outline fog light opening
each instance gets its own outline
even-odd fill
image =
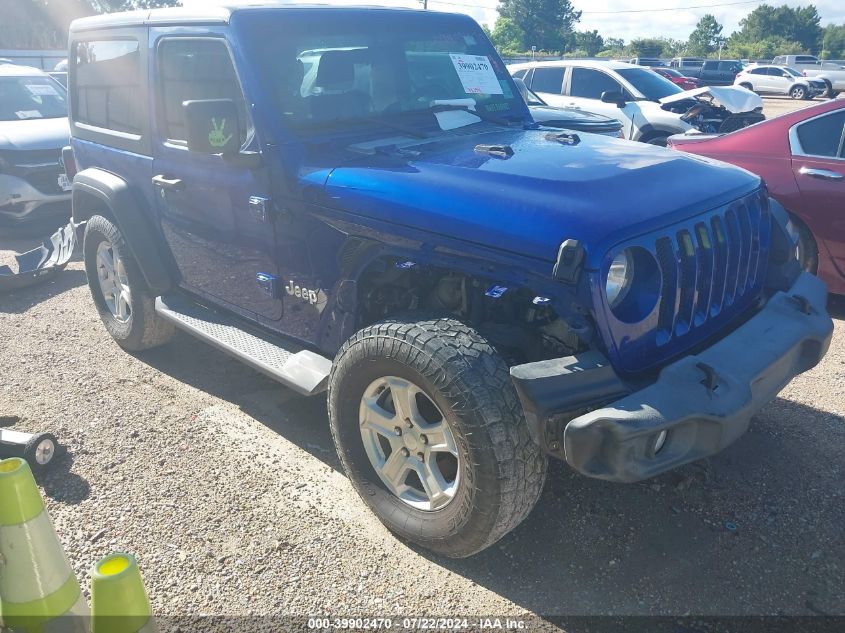
[[[668,436],[668,431],[664,429],[657,434],[653,445],[653,449],[652,454],[656,456],[664,447]]]

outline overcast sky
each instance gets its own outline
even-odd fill
[[[581,30],[597,29],[603,36],[621,37],[628,41],[634,37],[665,36],[677,39],[686,39],[698,20],[707,13],[712,13],[724,27],[723,34],[728,35],[739,28],[738,22],[764,0],[756,0],[731,6],[711,6],[707,8],[683,9],[691,6],[728,4],[740,0],[572,0],[573,6],[584,13],[576,29]],[[497,0],[429,0],[429,8],[439,10],[467,13],[480,22],[492,26],[496,18]],[[822,24],[845,23],[845,0],[768,0],[768,4],[776,6],[784,4],[795,6],[815,5],[822,19]],[[422,5],[422,0],[320,0],[330,4],[375,4],[387,6],[405,6],[418,7]],[[185,6],[204,6],[217,3],[212,0],[182,0]],[[601,12],[639,11],[635,13],[603,13]],[[662,11],[641,12],[648,9],[667,9]],[[287,0],[277,0],[283,3]]]

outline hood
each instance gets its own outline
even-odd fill
[[[51,118],[49,119],[32,119],[16,121],[0,121],[0,151],[7,150],[41,150],[60,149],[70,143],[70,132],[67,118]]]
[[[535,121],[542,124],[549,124],[553,123],[557,126],[586,131],[599,131],[618,130],[622,128],[622,124],[616,119],[576,109],[547,106],[532,106],[529,109]]]
[[[762,98],[755,93],[738,86],[726,86],[722,87],[710,86],[705,86],[669,96],[659,100],[659,104],[666,105],[696,97],[710,97],[730,112],[736,114],[750,112],[763,106]]]
[[[421,141],[410,148],[420,153],[411,159],[397,155],[358,156],[331,171],[325,182],[328,204],[345,212],[543,260],[554,261],[561,241],[568,238],[580,239],[588,251],[588,267],[595,268],[606,249],[621,241],[701,213],[753,191],[760,183],[759,177],[724,163],[645,144],[582,133],[578,145],[566,145],[547,139],[547,130],[502,130],[456,135],[435,141]],[[478,145],[510,145],[514,154],[508,158],[497,158],[474,148]]]

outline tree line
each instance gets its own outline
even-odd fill
[[[499,51],[507,57],[528,54],[532,46],[542,53],[570,57],[658,57],[691,56],[748,59],[770,59],[779,54],[812,53],[824,59],[845,59],[845,24],[821,27],[821,19],[815,6],[794,7],[761,4],[740,21],[739,30],[727,36],[723,32],[723,27],[712,14],[704,14],[686,40],[663,37],[634,39],[626,43],[622,39],[602,36],[597,30],[579,32],[574,26],[580,21],[581,13],[572,7],[570,0],[500,0],[498,17],[489,35]]]
[[[2,4],[2,19],[0,19],[0,49],[53,49],[66,47],[68,27],[73,19],[107,12],[178,5],[180,0],[0,0]]]

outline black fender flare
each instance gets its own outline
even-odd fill
[[[164,247],[144,208],[145,204],[126,181],[114,174],[98,168],[88,168],[76,174],[73,181],[72,196],[73,221],[78,224],[86,221],[95,215],[107,212],[116,222],[132,255],[140,270],[150,291],[157,295],[163,294],[175,286],[174,276],[168,266],[169,254]]]

